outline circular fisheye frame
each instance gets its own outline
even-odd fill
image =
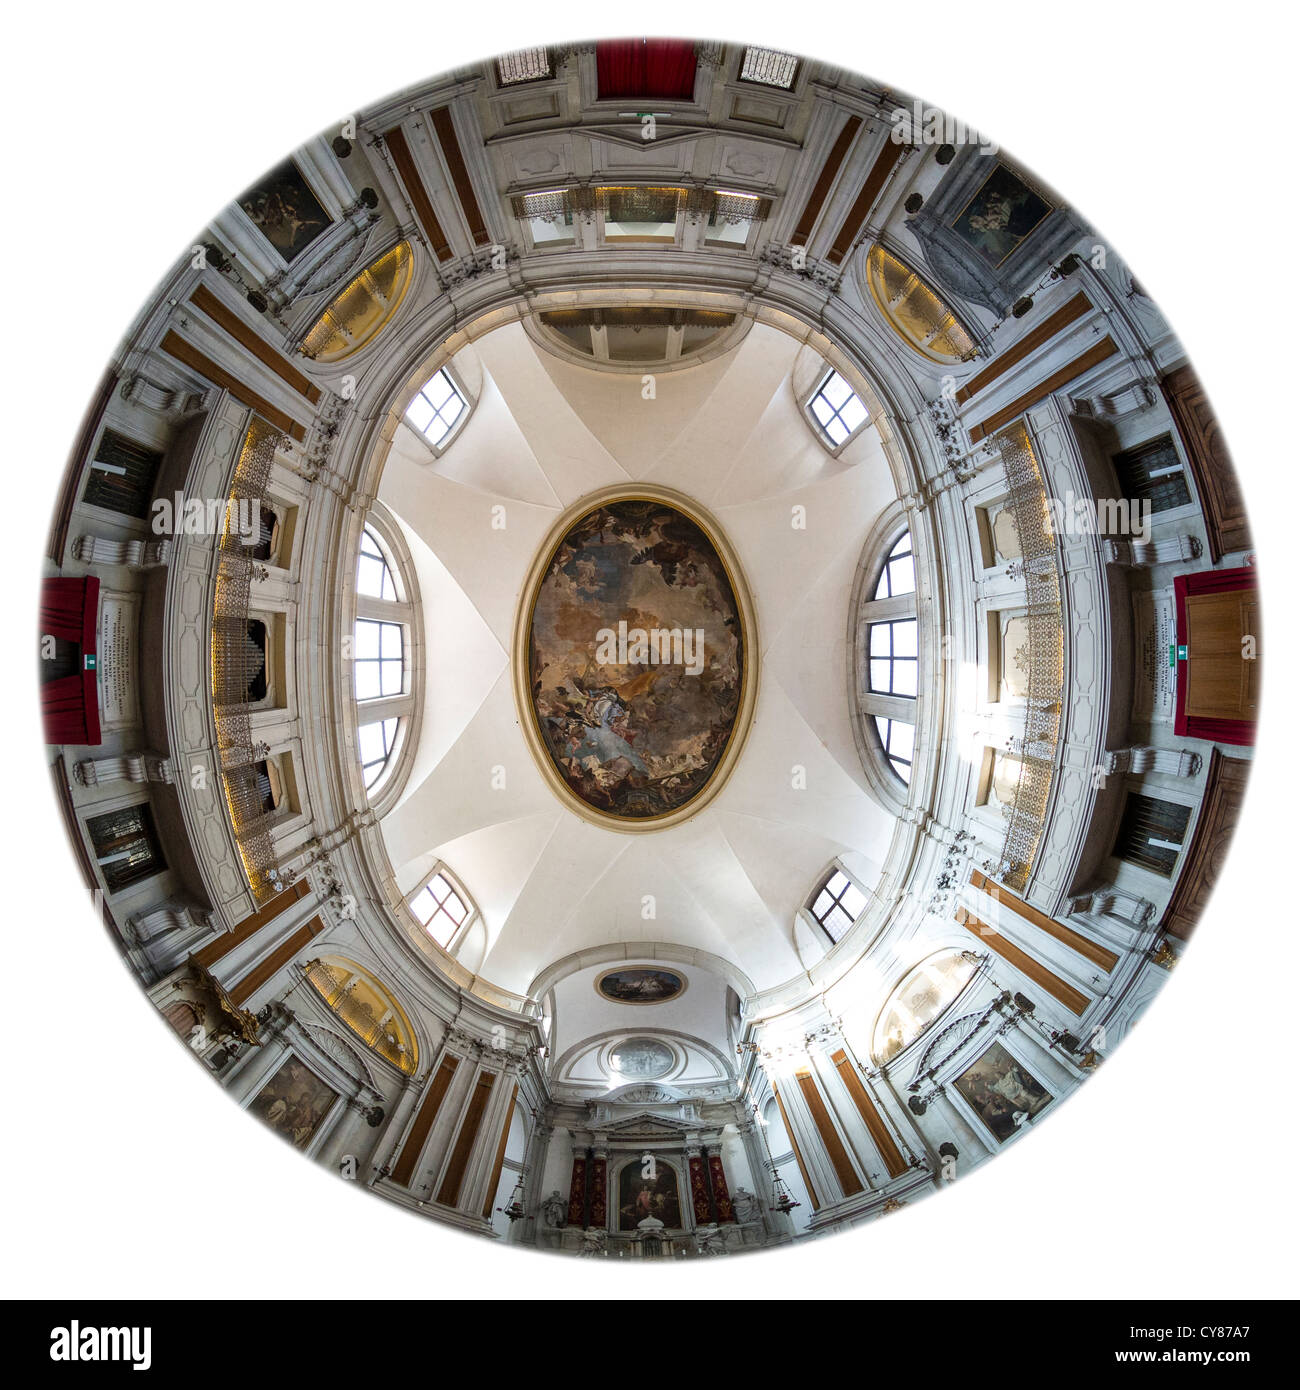
[[[44,736],[76,858],[110,935],[161,1019],[234,1103],[314,1161],[426,1221],[556,1255],[653,1261],[739,1256],[870,1221],[927,1197],[1026,1137],[1104,1063],[1169,976],[1214,885],[1241,806],[1255,739],[1260,664],[1258,575],[1242,493],[1206,393],[1171,328],[1118,253],[1064,197],[982,134],[927,103],[809,57],[736,43],[636,39],[511,51],[356,112],[252,180],[171,264],[111,362],[74,445],[50,534],[38,626]]]

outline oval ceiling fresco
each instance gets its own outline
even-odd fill
[[[667,495],[594,498],[565,519],[543,553],[523,616],[524,722],[531,725],[536,750],[551,783],[597,818],[620,828],[661,825],[691,813],[718,788],[737,754],[753,693],[743,589],[716,529],[684,499]]]
[[[596,993],[613,1002],[623,1004],[661,1004],[676,998],[686,991],[687,985],[685,978],[672,969],[639,967],[622,967],[607,971],[600,975],[595,982]]]

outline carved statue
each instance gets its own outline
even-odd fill
[[[593,1257],[602,1255],[606,1253],[606,1230],[594,1227],[583,1230],[583,1243],[579,1253],[580,1257]]]
[[[565,1225],[567,1217],[567,1204],[561,1196],[559,1189],[555,1189],[541,1202],[541,1212],[543,1224],[547,1227],[552,1229],[559,1228]]]
[[[697,1241],[697,1251],[700,1256],[717,1256],[725,1253],[725,1247],[722,1235],[716,1224],[710,1224],[697,1229],[696,1235]]]
[[[738,1223],[745,1224],[761,1220],[762,1206],[756,1195],[750,1192],[743,1186],[738,1186],[731,1196],[733,1212]]]

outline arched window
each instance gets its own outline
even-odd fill
[[[457,430],[462,426],[469,413],[469,401],[446,366],[442,367],[430,378],[407,406],[405,413],[405,420],[438,452],[446,448]]]
[[[833,943],[838,943],[861,916],[868,904],[868,897],[861,887],[840,865],[836,863],[822,881],[809,902],[807,910]]]
[[[918,698],[924,687],[922,665],[924,656],[917,613],[917,571],[912,531],[898,522],[870,545],[860,568],[855,625],[855,664],[856,732],[864,764],[886,799],[901,809],[913,775]]]
[[[404,1009],[382,982],[353,962],[339,957],[327,957],[311,961],[305,968],[306,978],[336,1017],[371,1050],[409,1076],[417,1070],[418,1053],[414,1031]]]
[[[978,968],[978,959],[969,953],[949,949],[939,951],[927,957],[904,977],[888,998],[877,1020],[872,1043],[872,1054],[875,1061],[883,1065],[909,1046],[938,1019],[965,988]]]
[[[445,950],[452,953],[472,924],[476,911],[468,895],[460,885],[454,882],[445,865],[439,865],[426,881],[407,901],[411,911],[429,936]]]
[[[834,369],[829,369],[820,379],[806,406],[824,442],[832,449],[837,451],[851,439],[868,420],[867,408],[848,381]]]
[[[357,754],[364,784],[373,807],[380,796],[388,806],[396,763],[410,764],[403,755],[413,735],[414,717],[420,702],[417,686],[419,643],[415,581],[398,526],[378,507],[363,530],[356,565],[355,612],[349,656],[357,720]]]

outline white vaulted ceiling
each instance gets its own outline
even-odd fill
[[[548,354],[516,323],[481,337],[456,360],[465,380],[476,382],[477,408],[449,449],[438,459],[404,426],[388,455],[378,495],[406,528],[421,587],[426,645],[426,698],[414,773],[382,829],[400,888],[413,889],[437,858],[445,861],[478,902],[488,933],[463,963],[496,985],[521,994],[547,965],[578,951],[616,943],[657,940],[713,953],[735,964],[760,990],[786,981],[807,966],[807,940],[795,934],[796,912],[831,859],[841,855],[873,886],[893,831],[893,817],[872,798],[855,749],[847,698],[848,599],[865,537],[894,496],[893,476],[870,425],[835,459],[813,437],[791,382],[802,348],[786,335],[760,323],[729,353],[698,366],[658,375],[655,400],[643,400],[641,377],[583,368]],[[738,556],[755,606],[761,661],[755,718],[737,766],[721,792],[691,820],[666,829],[621,833],[589,824],[551,790],[532,760],[519,725],[509,669],[516,609],[529,568],[563,510],[598,488],[641,482],[674,488],[711,510]],[[794,765],[806,768],[806,790],[792,786]],[[642,917],[644,895],[655,897],[655,920]],[[504,506],[505,529],[492,528],[492,508]],[[791,526],[795,506],[806,508],[806,528]],[[505,768],[505,787],[494,790],[492,769]]]

